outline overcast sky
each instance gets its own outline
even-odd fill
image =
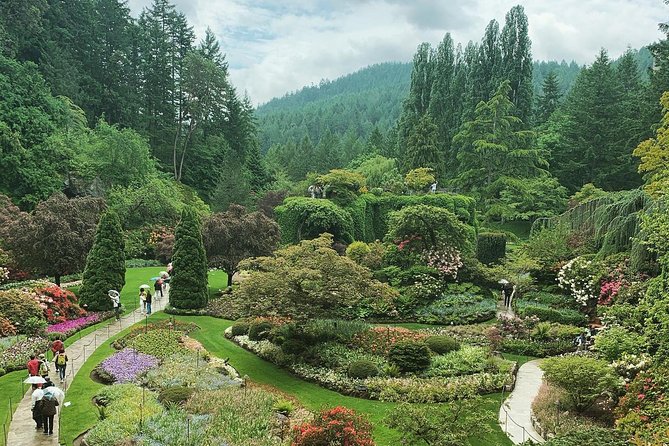
[[[450,31],[456,42],[479,41],[486,25],[493,17],[503,25],[505,12],[517,3],[523,4],[529,19],[533,58],[543,60],[574,60],[581,64],[590,63],[601,47],[607,48],[612,57],[617,57],[629,46],[637,48],[659,39],[658,22],[668,20],[669,10],[661,0],[531,0],[521,1],[489,0],[191,0],[172,0],[189,19],[199,39],[210,26],[218,37],[229,63],[232,81],[241,93],[246,90],[255,104],[317,82],[324,78],[333,79],[371,64],[389,61],[410,61],[419,43],[426,41],[436,44]],[[128,0],[129,6],[136,17],[151,0]]]

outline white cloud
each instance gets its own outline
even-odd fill
[[[231,79],[240,91],[247,91],[254,102],[259,103],[326,78],[332,79],[373,63],[410,60],[418,44],[425,41],[437,44],[446,32],[450,32],[456,42],[479,41],[488,21],[495,18],[503,25],[505,12],[518,3],[524,4],[528,16],[534,59],[575,60],[582,65],[591,62],[601,47],[607,48],[612,57],[617,57],[629,46],[637,48],[660,38],[657,23],[666,19],[667,9],[660,0],[536,0],[532,1],[482,0],[467,1],[463,0],[361,0],[283,0],[176,0],[177,7],[186,14],[198,35],[202,36],[208,25],[218,36],[231,68]],[[129,0],[129,5],[136,15],[150,0]]]

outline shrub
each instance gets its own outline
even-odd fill
[[[32,317],[43,319],[43,311],[39,304],[30,294],[18,289],[9,289],[11,290],[0,291],[0,316],[9,320],[12,324],[16,326],[18,331],[24,333],[24,325],[26,321]]]
[[[635,354],[644,350],[646,345],[645,338],[641,335],[630,331],[622,327],[614,327],[607,328],[603,331],[595,336],[595,343],[594,348],[599,353],[608,361],[614,361],[619,359],[625,354]]]
[[[156,260],[151,260],[136,258],[132,258],[134,259],[129,259],[125,260],[126,268],[135,268],[156,267],[164,266],[160,261]]]
[[[388,356],[390,363],[394,364],[399,368],[402,373],[413,372],[419,372],[428,368],[431,360],[430,351],[427,345],[423,342],[401,341],[391,347]]]
[[[437,300],[426,306],[417,310],[416,315],[418,321],[423,323],[442,324],[453,324],[460,325],[484,322],[495,318],[497,309],[495,300],[487,299],[473,291],[464,291],[444,295]]]
[[[281,229],[282,242],[288,244],[297,243],[301,240],[315,238],[325,232],[332,234],[335,240],[349,243],[353,241],[354,227],[351,215],[348,211],[338,206],[329,200],[315,200],[303,197],[290,197],[285,200],[284,204],[275,208],[278,223]]]
[[[346,250],[346,256],[353,260],[357,263],[362,265],[365,258],[371,251],[367,244],[361,241],[355,241],[349,245]]]
[[[436,377],[447,377],[472,374],[485,371],[487,365],[488,353],[483,347],[464,346],[459,350],[452,351],[444,355],[433,358],[431,365],[428,371],[426,372],[427,376]]]
[[[33,298],[37,299],[44,312],[44,315],[48,323],[53,324],[80,317],[87,313],[78,306],[78,300],[76,295],[69,290],[62,289],[54,284],[40,282],[34,288],[32,294]]]
[[[150,388],[158,389],[162,389],[174,387],[186,387],[198,389],[206,389],[211,390],[240,385],[238,382],[220,372],[215,366],[205,361],[201,356],[190,353],[184,353],[171,356],[164,360],[160,367],[154,368],[148,371],[145,376],[144,380]]]
[[[348,446],[375,446],[372,437],[372,426],[367,420],[350,409],[342,407],[336,407],[332,409],[321,411],[312,422],[299,425],[294,428],[292,446],[313,446],[339,444],[344,444]]]
[[[459,349],[460,345],[457,340],[451,337],[447,336],[431,336],[425,341],[431,351],[437,354],[444,354]]]
[[[47,327],[47,323],[44,319],[36,317],[30,317],[24,322],[23,327],[23,331],[26,335],[31,336],[44,336],[46,332]]]
[[[352,343],[361,349],[374,354],[380,354],[387,355],[390,349],[397,343],[403,341],[424,341],[428,336],[427,334],[411,330],[401,327],[377,326],[360,333],[353,338]]]
[[[244,321],[238,321],[233,324],[231,328],[231,332],[232,336],[238,336],[247,335],[249,332],[250,325],[248,322]]]
[[[591,427],[585,430],[570,432],[552,439],[544,443],[544,446],[580,446],[585,445],[608,446],[627,446],[630,444],[625,436],[614,430],[600,427]]]
[[[507,236],[503,233],[479,233],[477,241],[477,250],[476,254],[479,261],[484,264],[488,264],[495,263],[504,258],[506,254],[506,248]]]
[[[0,351],[0,367],[4,369],[8,372],[25,369],[26,364],[29,359],[30,355],[35,354],[44,353],[48,348],[49,343],[46,339],[38,337],[31,337],[24,340],[19,341],[4,350]]]
[[[362,379],[378,375],[379,371],[377,367],[373,362],[365,360],[360,360],[351,363],[348,368],[348,375],[353,378]]]
[[[195,389],[183,386],[176,386],[163,389],[159,392],[158,397],[158,401],[164,405],[173,404],[177,405],[181,405],[185,403],[192,395],[195,391]]]
[[[112,302],[107,293],[110,289],[121,290],[125,283],[125,270],[126,272],[124,249],[125,244],[120,219],[114,211],[108,211],[102,216],[98,225],[93,246],[87,257],[79,296],[82,304],[87,304],[89,309],[98,311],[112,309]]]
[[[604,361],[582,356],[568,356],[562,357],[549,358],[540,365],[544,372],[544,377],[548,383],[559,387],[566,392],[571,403],[578,412],[582,412],[589,408],[599,396],[605,392],[615,390],[617,386],[617,380],[608,364]]]
[[[270,334],[271,329],[273,328],[273,324],[267,321],[263,321],[253,322],[249,325],[248,334],[250,340],[257,341],[263,340],[268,338]]]

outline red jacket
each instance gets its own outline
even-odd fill
[[[37,359],[33,359],[27,362],[27,367],[29,375],[34,376],[38,376],[39,372],[40,361]]]

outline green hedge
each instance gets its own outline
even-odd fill
[[[363,194],[350,204],[342,208],[327,199],[314,199],[302,197],[288,197],[282,205],[276,208],[277,220],[281,228],[282,242],[292,244],[304,239],[313,238],[324,232],[332,233],[336,239],[348,243],[354,240],[369,242],[379,239],[383,239],[388,230],[387,224],[389,213],[413,205],[426,205],[446,208],[455,213],[461,221],[475,227],[476,223],[475,200],[469,197],[453,194],[401,195],[383,195]]]
[[[518,316],[523,317],[535,316],[544,321],[555,322],[563,324],[583,326],[588,322],[587,316],[577,310],[552,308],[547,305],[535,302],[520,300],[516,300],[514,304],[515,311]]]
[[[496,262],[505,257],[506,253],[506,246],[507,236],[503,233],[493,233],[487,232],[485,233],[479,233],[477,241],[477,259],[482,263],[487,265]]]
[[[281,230],[282,242],[288,244],[297,244],[300,240],[314,238],[322,233],[327,232],[334,235],[335,240],[350,243],[354,238],[354,227],[350,212],[343,209],[327,199],[315,199],[303,197],[288,197],[281,206],[278,206],[275,210]]]

